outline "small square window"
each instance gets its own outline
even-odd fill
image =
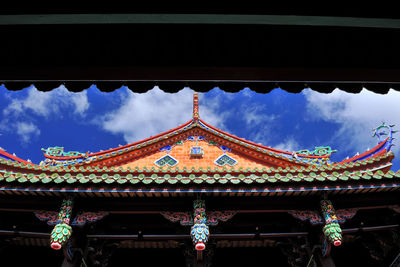
[[[191,147],[190,152],[190,156],[193,157],[202,157],[204,153],[203,150],[203,148],[201,147]]]

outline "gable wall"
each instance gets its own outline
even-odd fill
[[[223,152],[218,145],[211,145],[206,141],[197,141],[197,145],[195,141],[185,140],[183,144],[179,145],[174,145],[169,153],[169,155],[178,160],[178,164],[172,167],[177,167],[181,168],[185,167],[190,168],[195,167],[196,169],[200,167],[204,168],[204,169],[209,167],[213,169],[216,167],[220,167],[214,162],[219,156],[223,155]],[[158,151],[154,153],[143,157],[121,166],[125,168],[129,167],[133,168],[137,167],[141,168],[146,167],[159,167],[154,162],[167,154],[167,151]],[[253,168],[257,167],[259,168],[268,167],[268,165],[261,163],[234,151],[226,152],[227,155],[235,159],[238,162],[233,166],[236,168],[242,167],[243,168]],[[189,156],[191,146],[201,146],[204,150],[204,154],[202,158],[193,158]],[[232,167],[228,165],[224,165],[228,168]]]

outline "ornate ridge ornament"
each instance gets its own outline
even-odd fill
[[[374,132],[373,137],[378,137],[378,144],[384,141],[385,141],[386,138],[388,138],[388,142],[385,146],[384,148],[388,151],[390,151],[391,147],[395,145],[392,143],[394,139],[393,137],[393,134],[399,132],[392,129],[396,126],[394,125],[386,125],[385,122],[381,122],[383,123],[372,131]]]
[[[42,148],[41,150],[43,151],[45,155],[50,156],[61,157],[65,157],[84,156],[87,154],[76,151],[74,151],[64,152],[64,147],[60,147],[56,146],[54,147],[49,147],[46,149]]]
[[[323,232],[326,238],[332,243],[336,246],[340,246],[342,241],[342,231],[338,222],[335,210],[330,200],[322,200],[320,203],[323,217],[324,217],[325,222],[325,226],[323,228]]]
[[[66,244],[72,233],[72,229],[70,225],[69,225],[71,217],[73,202],[72,198],[68,198],[63,200],[61,207],[61,209],[58,215],[58,218],[56,226],[53,229],[50,235],[50,243],[51,248],[57,250],[61,249],[64,244]]]
[[[294,152],[299,155],[314,156],[324,156],[328,157],[331,156],[332,153],[337,152],[337,150],[332,150],[330,146],[318,146],[312,151],[305,149],[297,151]]]
[[[199,119],[199,104],[198,93],[196,92],[194,92],[193,97],[193,119],[194,121],[198,121]]]
[[[207,225],[207,219],[205,209],[205,201],[203,200],[195,200],[194,203],[194,225],[192,226],[190,234],[191,234],[192,240],[195,245],[195,250],[200,251],[204,250],[208,241],[209,235],[209,228]]]

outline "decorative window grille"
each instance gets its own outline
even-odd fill
[[[220,166],[224,166],[226,164],[232,166],[236,164],[237,162],[236,160],[229,156],[225,154],[221,155],[215,162],[216,164]]]
[[[177,164],[179,162],[171,156],[170,155],[166,155],[156,161],[155,162],[156,165],[160,167],[162,167],[166,165],[168,165],[172,167],[173,166]]]

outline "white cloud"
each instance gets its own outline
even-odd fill
[[[20,116],[27,112],[32,112],[37,115],[45,117],[61,115],[67,109],[72,109],[73,114],[85,115],[85,111],[89,108],[89,104],[86,91],[78,93],[69,92],[64,86],[62,86],[49,92],[40,92],[33,86],[28,89],[28,94],[25,98],[19,99],[12,99],[10,104],[2,111],[5,116],[12,114],[16,116]]]
[[[86,91],[79,93],[74,93],[70,92],[63,86],[60,87],[49,92],[40,92],[33,86],[28,89],[26,98],[10,98],[11,100],[9,104],[3,109],[3,118],[0,122],[0,129],[4,131],[11,131],[16,132],[21,139],[23,143],[29,143],[31,138],[40,135],[40,131],[38,127],[35,123],[35,118],[31,116],[32,114],[47,119],[52,119],[63,116],[71,113],[83,117],[90,106],[88,100]]]
[[[277,117],[276,115],[272,114],[267,115],[265,111],[265,107],[263,106],[257,106],[254,105],[250,106],[244,106],[241,111],[242,114],[247,126],[249,127],[254,126],[260,124],[270,123],[274,121]]]
[[[375,145],[377,140],[373,140],[371,130],[380,125],[383,121],[389,124],[396,124],[400,128],[400,92],[391,90],[385,95],[376,94],[364,89],[358,94],[352,94],[337,90],[334,91],[330,94],[322,94],[310,90],[302,91],[307,100],[307,108],[310,119],[325,120],[323,121],[338,123],[339,127],[332,137],[336,143],[340,143],[343,151],[350,151],[355,149],[362,152],[369,146],[371,147]],[[396,146],[392,149],[399,151],[400,146]]]
[[[120,107],[102,116],[99,120],[103,129],[116,134],[121,133],[127,143],[129,143],[150,137],[176,127],[190,120],[192,117],[193,91],[187,88],[174,94],[169,94],[162,91],[157,87],[144,94],[138,94],[127,91]],[[217,127],[223,126],[223,119],[219,116],[215,115],[214,109],[218,105],[212,101],[200,105],[199,110],[201,118]]]
[[[37,126],[30,122],[18,122],[15,124],[16,132],[21,138],[24,144],[25,143],[29,143],[30,139],[33,137],[38,136],[40,135],[40,131]]]
[[[291,152],[296,151],[301,149],[299,143],[292,137],[289,138],[285,140],[285,141],[274,146],[274,148],[285,151]]]

